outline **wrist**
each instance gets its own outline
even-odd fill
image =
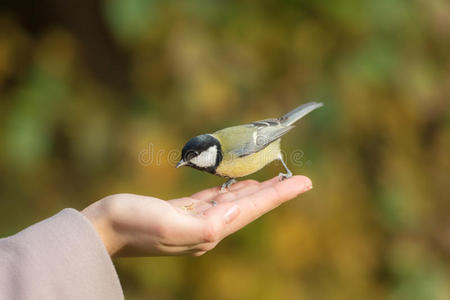
[[[106,198],[92,204],[81,211],[82,214],[89,220],[100,237],[108,253],[112,257],[119,251],[121,247],[117,240],[117,234],[114,230],[112,214],[111,210],[111,206],[107,198]]]

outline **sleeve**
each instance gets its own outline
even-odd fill
[[[0,239],[0,299],[124,299],[123,293],[120,282],[111,259],[94,227],[81,213],[73,209],[65,209],[55,215],[31,226],[11,237]]]

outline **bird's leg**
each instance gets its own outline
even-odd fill
[[[234,178],[229,178],[222,186],[220,190],[221,193],[226,192],[232,184],[236,183],[236,179]]]
[[[288,178],[292,177],[293,174],[292,173],[289,169],[284,161],[282,155],[281,157],[281,154],[279,158],[287,172],[288,173],[279,173],[279,180],[281,181]]]

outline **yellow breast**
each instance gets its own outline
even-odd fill
[[[280,156],[280,139],[272,143],[261,151],[242,157],[225,156],[221,163],[216,170],[216,173],[221,176],[224,176],[233,178],[242,177],[253,173],[259,170],[271,162],[279,158]]]

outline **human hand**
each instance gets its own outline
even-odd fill
[[[296,176],[279,182],[278,177],[261,183],[253,180],[245,180],[232,185],[229,191],[220,194],[220,187],[210,188],[188,197],[166,201],[151,197],[128,194],[118,194],[109,196],[100,200],[85,208],[82,212],[92,223],[103,241],[107,250],[111,256],[147,256],[192,254],[198,256],[214,248],[220,241],[281,204],[312,188],[311,180],[304,176]]]

